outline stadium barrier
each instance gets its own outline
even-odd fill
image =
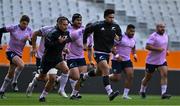
[[[174,70],[180,70],[180,51],[170,51],[169,56],[167,56],[167,60],[169,68],[169,70],[173,71]],[[145,62],[147,54],[147,50],[137,50],[138,62],[133,62],[133,64],[136,70],[137,69],[144,69],[145,65]],[[27,64],[35,64],[35,58],[30,56],[31,47],[30,46],[26,46],[24,49],[22,58],[26,65]],[[3,50],[0,50],[0,65],[9,65],[9,61],[7,60],[5,52],[7,47],[5,44],[3,47]],[[85,52],[86,62],[89,63],[88,59],[87,58],[87,52]],[[95,62],[93,58],[94,64]],[[132,56],[131,57],[132,59]]]

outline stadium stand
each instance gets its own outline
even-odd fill
[[[63,15],[71,19],[72,13],[78,12],[82,14],[84,18],[83,19],[84,25],[90,21],[95,21],[104,19],[102,13],[105,8],[112,8],[116,10],[117,15],[116,20],[121,26],[123,30],[126,25],[130,23],[136,25],[137,31],[136,35],[139,36],[137,40],[137,49],[143,49],[144,44],[147,37],[153,30],[154,32],[156,22],[163,21],[167,24],[167,32],[170,36],[170,46],[172,50],[180,50],[179,45],[180,47],[180,31],[178,30],[180,26],[180,0],[0,0],[0,27],[8,24],[17,23],[19,18],[22,14],[26,14],[30,16],[31,20],[30,27],[36,29],[42,26],[49,25],[54,25],[55,21],[58,16]],[[3,38],[3,43],[8,43],[9,38],[5,36]]]

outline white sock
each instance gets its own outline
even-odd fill
[[[71,94],[72,95],[77,95],[77,93],[80,92],[74,89],[73,90]]]
[[[77,80],[74,80],[70,78],[69,80],[73,91],[75,88],[75,86],[77,82]]]
[[[83,79],[87,79],[89,77],[88,72],[87,73],[83,73],[84,75],[83,74]]]
[[[111,89],[111,85],[107,85],[105,88],[106,90],[108,95],[109,95],[114,91]]]
[[[68,78],[69,74],[63,74],[62,72],[60,79],[60,86],[59,91],[64,91],[64,89],[66,85]]]
[[[32,81],[31,84],[32,82],[32,86],[35,86],[36,85],[38,81],[36,76],[35,76]]]
[[[56,81],[60,82],[60,80],[61,76],[58,76],[56,80]]]
[[[17,83],[17,81],[22,71],[23,70],[18,70],[16,67],[15,72],[12,83]]]
[[[7,87],[10,83],[12,79],[11,79],[7,77],[6,76],[0,90],[1,92],[5,92],[5,91]]]
[[[48,95],[48,91],[47,93],[44,89],[42,93],[40,96],[40,98],[46,97]]]
[[[162,94],[166,93],[167,87],[167,85],[161,85],[161,94]]]
[[[141,85],[141,87],[140,92],[144,92],[145,94],[147,86]]]
[[[129,88],[124,88],[124,91],[123,96],[128,96],[128,94],[130,90]]]

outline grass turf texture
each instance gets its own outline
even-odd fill
[[[79,100],[71,100],[68,98],[64,98],[59,95],[55,93],[49,93],[49,94],[46,99],[46,102],[44,103],[40,103],[38,100],[40,93],[34,93],[31,97],[27,98],[25,94],[26,93],[6,93],[7,98],[5,99],[0,99],[0,105],[172,105],[180,105],[180,96],[174,96],[169,100],[163,100],[159,97],[161,96],[149,95],[148,94],[146,99],[141,99],[139,95],[132,95],[130,96],[134,99],[130,100],[125,100],[121,98],[122,95],[119,96],[114,100],[110,102],[108,99],[107,95],[99,94],[82,94],[82,96],[83,98]]]

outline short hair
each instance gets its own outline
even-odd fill
[[[135,29],[135,26],[133,24],[129,24],[127,27],[127,29],[131,29],[129,28]]]
[[[106,9],[104,12],[104,18],[110,14],[115,14],[115,11],[112,9]]]
[[[88,27],[92,25],[93,23],[90,22],[86,24],[86,27]]]
[[[30,20],[29,16],[25,15],[22,15],[21,19],[20,17],[20,22],[25,21],[29,23],[30,21]]]
[[[68,18],[64,16],[61,16],[57,18],[57,23],[64,21],[62,20],[67,20],[68,22],[69,24],[69,22]]]
[[[72,22],[73,22],[78,18],[82,18],[81,14],[77,13],[76,13],[74,14],[73,14],[72,18]]]

